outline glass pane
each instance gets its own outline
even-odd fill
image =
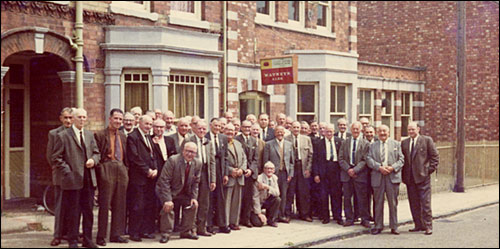
[[[142,74],[142,81],[147,81],[145,82],[149,81],[149,75],[147,74]]]
[[[405,93],[404,95],[403,93],[403,114],[408,114],[409,116],[410,112],[410,95],[409,93]]]
[[[174,97],[175,89],[176,85],[174,84],[170,84],[168,91],[168,110],[170,110],[174,113],[175,117],[181,117],[177,115],[177,113],[175,107],[175,95]]]
[[[371,114],[371,105],[372,107],[371,100],[371,91],[364,91],[364,106],[365,114]]]
[[[149,100],[148,89],[148,84],[140,84],[134,83],[136,84],[125,84],[125,109],[129,111],[132,107],[139,106],[144,110],[148,110],[149,109],[148,98]]]
[[[171,8],[172,10],[181,11],[185,12],[194,13],[194,1],[171,1]]]
[[[330,112],[336,112],[336,98],[337,100],[336,93],[336,86],[331,86],[331,95],[330,108]]]
[[[314,107],[315,99],[315,86],[313,85],[297,85],[298,93],[298,112],[315,112],[315,105]]]
[[[126,74],[124,75],[125,81],[131,81],[132,77],[131,79],[131,74]]]
[[[291,20],[299,21],[299,1],[288,1],[288,19]]]
[[[346,87],[344,86],[337,86],[337,104],[338,104],[337,108],[337,112],[346,112]]]
[[[315,115],[297,115],[297,120],[300,121],[305,121],[309,123],[313,121],[315,119]]]
[[[318,10],[317,25],[320,26],[326,26],[326,19],[327,7],[322,5],[319,5],[318,3]]]
[[[196,87],[197,91],[196,94],[197,96],[196,101],[197,101],[196,105],[197,109],[197,115],[201,117],[202,118],[204,118],[204,86],[198,86]]]
[[[408,136],[408,132],[407,129],[409,121],[409,117],[405,116],[403,116],[401,117],[402,125],[401,132],[401,136],[404,137]]]
[[[10,148],[19,147],[24,147],[24,89],[10,89],[9,104],[10,102]]]
[[[23,85],[24,83],[24,66],[19,64],[12,64],[7,66],[9,66],[8,74],[9,76],[9,84],[18,84]]]
[[[133,81],[140,81],[140,74],[133,74]]]
[[[257,12],[263,14],[269,14],[269,7],[268,7],[269,5],[267,1],[256,1],[257,5]]]
[[[191,103],[194,98],[194,87],[190,86],[182,85],[176,85],[176,91],[175,89],[176,98],[176,102],[175,100],[177,113],[175,114],[179,117],[186,116],[186,115],[193,116],[194,114],[194,105],[192,104],[185,104],[187,103]]]
[[[391,127],[391,117],[389,116],[383,116],[382,119],[382,124],[387,125],[390,129]]]
[[[331,115],[330,122],[331,123],[335,125],[335,131],[338,131],[337,121],[341,118],[346,118],[342,115]]]
[[[392,93],[390,92],[386,92],[385,95],[386,103],[385,114],[392,114],[392,98],[391,100]]]

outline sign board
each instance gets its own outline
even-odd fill
[[[291,55],[289,56],[266,58],[260,60],[261,70],[261,75],[262,85],[266,85],[287,84],[297,83],[298,77],[298,55]]]

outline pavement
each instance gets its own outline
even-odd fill
[[[239,231],[233,231],[229,234],[220,234],[210,237],[202,237],[198,240],[179,239],[178,235],[174,234],[166,245],[158,243],[159,235],[153,240],[143,239],[143,242],[131,242],[123,244],[108,243],[107,247],[125,247],[129,248],[142,247],[240,247],[306,247],[322,243],[369,233],[369,229],[357,224],[350,227],[344,227],[332,222],[324,225],[317,219],[311,223],[299,220],[292,220],[290,224],[278,223],[278,228],[266,226],[261,228],[248,228],[244,227]],[[432,209],[434,219],[439,219],[478,208],[499,203],[499,184],[466,189],[465,193],[443,192],[432,194]],[[43,227],[42,231],[36,232],[46,236],[46,243],[38,246],[43,247],[48,247],[52,236],[54,217],[43,211],[19,212],[2,211],[1,222],[2,243],[6,234],[19,233],[25,233],[27,239],[35,232],[27,232],[27,223],[40,222]],[[398,206],[398,225],[412,224],[412,220],[408,200],[400,200]],[[380,236],[390,236],[387,202],[384,211],[385,229]],[[97,215],[94,215],[94,234],[97,226]],[[68,247],[65,242],[58,247]],[[408,231],[399,231],[403,233]]]

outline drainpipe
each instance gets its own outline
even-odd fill
[[[223,82],[222,89],[223,113],[227,111],[227,56],[227,5],[227,1],[223,1],[223,49],[224,53],[223,62]]]
[[[84,94],[83,87],[83,44],[84,46],[83,37],[83,1],[75,1],[76,7],[74,38],[77,48],[76,54],[73,60],[76,64],[76,104],[78,108],[83,108],[84,99],[83,101]]]

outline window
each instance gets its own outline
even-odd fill
[[[255,22],[270,25],[274,25],[275,19],[275,2],[273,1],[256,1],[257,8],[257,12],[255,18]]]
[[[302,28],[305,27],[305,5],[304,1],[288,1],[288,23],[292,25],[297,26]]]
[[[407,127],[408,125],[412,120],[412,94],[410,93],[402,93],[402,99],[401,120],[401,137],[407,137],[408,135]]]
[[[364,117],[369,119],[371,124],[373,121],[373,97],[372,90],[360,90],[359,101],[359,118],[360,118]]]
[[[317,84],[311,83],[301,83],[297,85],[297,97],[298,95],[297,104],[297,121],[305,121],[309,122],[315,119],[318,103],[317,94]]]
[[[331,2],[329,1],[318,1],[317,8],[317,29],[321,31],[327,32],[331,32],[332,30],[331,26],[332,24],[332,19]]]
[[[389,126],[391,137],[394,137],[393,121],[394,105],[393,96],[393,92],[382,92],[382,124]]]
[[[257,13],[268,15],[269,15],[269,2],[267,1],[256,1],[257,7]]]
[[[151,109],[149,104],[150,96],[151,74],[149,70],[124,70],[122,77],[122,81],[124,84],[124,91],[122,95],[124,99],[124,110],[129,110],[133,107],[140,106],[144,112],[147,110]]]
[[[205,111],[205,84],[208,80],[206,75],[191,73],[174,72],[170,74],[169,81],[169,110],[172,110],[177,117],[198,115],[203,119]]]
[[[186,26],[205,29],[210,29],[210,23],[206,21],[202,21],[202,1],[171,1],[169,21],[169,23],[177,25]]]
[[[125,15],[138,17],[148,19],[154,21],[158,20],[158,13],[151,13],[151,1],[112,1],[110,5],[110,10],[111,12]]]
[[[346,113],[347,113],[346,109],[347,103],[347,87],[344,85],[340,85],[332,84],[331,87],[330,113],[330,123],[332,123],[336,126],[337,124],[338,119],[342,118],[346,118]],[[336,127],[336,131],[338,128]]]

